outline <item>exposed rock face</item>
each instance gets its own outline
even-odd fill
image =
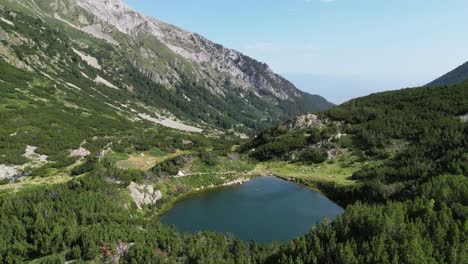
[[[80,29],[98,38],[108,39],[113,30],[132,37],[136,41],[152,38],[160,42],[173,53],[193,64],[193,68],[189,74],[194,74],[193,78],[204,83],[215,93],[222,95],[226,92],[223,83],[230,82],[231,86],[240,88],[244,90],[254,89],[268,95],[281,100],[293,99],[301,96],[300,92],[289,82],[275,73],[265,64],[256,61],[234,50],[226,48],[199,35],[165,23],[153,18],[145,16],[135,11],[121,0],[56,0],[50,2],[50,7],[54,12],[55,17]],[[141,60],[139,64],[135,61],[135,65],[139,65],[140,71],[152,77],[152,80],[164,85],[174,85],[182,79],[180,70],[174,71],[172,66],[166,69],[166,73],[162,75],[154,69],[145,65]],[[141,47],[140,54],[146,59],[153,60],[158,58],[157,51]],[[64,17],[70,14],[76,14],[77,21],[70,21]],[[90,15],[95,17],[91,19],[82,19]],[[110,43],[116,44],[113,39]],[[183,65],[175,60],[176,64]]]
[[[101,67],[101,66],[96,58],[83,53],[73,48],[72,49],[76,54],[80,56],[80,58],[88,63],[88,65],[89,65],[99,70],[103,69]]]
[[[286,127],[290,129],[298,129],[296,130],[302,129],[319,127],[323,125],[323,123],[318,116],[310,113],[308,114],[302,115],[294,118],[286,123],[285,124]]]
[[[29,159],[33,162],[40,163],[47,163],[47,160],[48,156],[46,155],[40,155],[35,152],[37,148],[38,147],[27,145],[25,152],[23,155],[25,157]]]
[[[89,155],[91,153],[88,150],[82,147],[79,147],[81,148],[75,149],[70,151],[70,156],[73,157],[85,157]]]
[[[18,174],[18,172],[15,167],[11,166],[7,166],[2,164],[0,164],[0,180],[4,179],[8,179]]]
[[[138,116],[143,119],[147,120],[156,124],[160,124],[164,126],[184,131],[189,132],[199,133],[203,131],[202,129],[192,126],[184,124],[180,121],[174,120],[168,118],[160,117],[159,119],[152,117],[151,116],[147,114],[139,113]]]
[[[25,172],[23,173],[20,172],[29,167],[39,167],[47,163],[48,163],[48,155],[41,155],[35,152],[38,147],[27,145],[25,149],[25,153],[22,155],[30,161],[22,165],[12,166],[8,166],[0,163],[0,179],[18,180],[25,177],[25,176],[29,176],[30,173]]]
[[[162,198],[162,193],[158,190],[154,190],[154,187],[151,185],[140,185],[133,182],[129,185],[128,189],[131,196],[134,201],[139,209],[142,209],[142,205],[154,204],[155,203]]]
[[[332,105],[323,98],[310,95],[299,90],[291,83],[275,73],[266,65],[236,51],[212,42],[198,34],[178,28],[134,11],[121,0],[1,0],[6,9],[0,9],[1,16],[15,25],[1,21],[0,36],[0,57],[11,65],[36,73],[52,82],[51,86],[66,93],[70,90],[80,91],[80,98],[90,95],[93,101],[97,100],[119,115],[132,122],[152,123],[189,132],[200,132],[212,128],[230,129],[247,134],[274,121],[282,121],[289,116],[326,109]],[[96,109],[64,100],[65,108],[73,108],[88,114]],[[19,8],[23,11],[18,19],[1,10],[15,10]],[[39,20],[38,24],[22,25],[30,22],[28,16]],[[131,93],[131,96],[119,96],[124,93]],[[52,36],[45,36],[50,31]]]

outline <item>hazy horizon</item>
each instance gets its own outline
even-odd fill
[[[308,93],[322,96],[334,104],[340,104],[346,101],[378,92],[423,86],[440,76],[434,78],[431,76],[421,76],[419,80],[409,81],[405,77],[397,78],[393,77],[365,76],[340,76],[320,75],[308,73],[279,73],[284,77],[294,84],[299,89]]]
[[[398,89],[425,84],[446,73],[468,60],[466,49],[468,45],[468,36],[461,34],[455,25],[468,25],[468,20],[465,10],[468,10],[468,1],[456,0],[452,1],[426,0],[407,1],[403,0],[388,1],[348,0],[309,0],[273,1],[261,0],[252,2],[243,0],[227,1],[204,0],[189,2],[180,0],[168,1],[157,0],[151,1],[125,0],[130,6],[143,13],[179,27],[198,33],[229,48],[233,48],[269,65],[274,71],[283,75],[304,91],[321,95],[333,102],[338,103],[373,92]]]

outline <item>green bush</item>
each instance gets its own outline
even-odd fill
[[[181,155],[174,158],[170,159],[158,164],[150,170],[150,171],[158,177],[162,178],[177,175],[181,168],[188,163],[194,159],[191,155]]]
[[[322,149],[312,148],[313,149],[308,149],[303,152],[300,156],[299,161],[301,161],[307,163],[321,163],[327,160],[328,158],[328,156],[327,151],[326,151]]]
[[[11,182],[10,181],[9,179],[1,179],[0,181],[0,185],[5,185]]]
[[[202,152],[200,153],[200,157],[203,162],[209,166],[215,166],[219,164],[220,160],[219,156],[215,153],[217,152],[209,151],[211,152]]]

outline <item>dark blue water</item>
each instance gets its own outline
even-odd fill
[[[181,201],[159,218],[165,224],[174,225],[180,232],[212,231],[232,234],[246,241],[254,240],[260,243],[275,241],[285,242],[307,233],[313,225],[321,221],[325,216],[331,220],[342,213],[343,209],[321,194],[305,187],[291,182],[284,181],[275,177],[258,177],[242,185],[217,189],[192,195]]]

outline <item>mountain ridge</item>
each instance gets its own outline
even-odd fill
[[[242,61],[246,56],[232,49],[228,49],[218,44],[212,42],[200,35],[160,21],[156,19],[143,15],[135,11],[121,0],[103,1],[75,0],[77,5],[85,9],[96,16],[102,21],[106,21],[115,27],[120,31],[129,35],[135,35],[149,33],[156,37],[175,53],[183,57],[188,60],[199,63],[211,63],[218,71],[228,73],[235,77],[243,74],[243,71],[237,68],[243,66]],[[263,79],[255,80],[246,80],[247,76],[242,76],[240,86],[245,87],[253,83],[257,88],[264,87],[263,89],[270,91],[277,97],[283,99],[287,99],[288,95],[284,93],[279,93],[273,89],[270,89]],[[267,76],[277,81],[286,82],[282,79],[280,80],[278,75],[274,74],[268,66],[264,64],[264,71],[268,74]],[[291,88],[292,84],[286,83],[288,89],[293,92],[294,97],[298,95],[296,90]],[[215,57],[224,55],[222,59],[225,64],[218,64]],[[197,48],[206,48],[198,52],[196,49],[190,49],[189,44],[193,45]],[[234,65],[236,60],[240,60],[239,66]]]
[[[122,33],[136,37],[142,35],[149,34],[155,37],[169,48],[173,52],[190,61],[200,64],[207,63],[217,71],[229,74],[233,79],[234,84],[244,89],[253,86],[260,90],[263,90],[271,94],[280,99],[287,99],[300,96],[301,92],[291,83],[271,70],[267,64],[260,63],[235,50],[226,48],[219,44],[212,42],[200,35],[160,21],[154,18],[140,14],[127,5],[124,1],[118,0],[100,0],[96,1],[82,0],[68,0],[66,1],[71,6],[79,7],[94,15],[98,21],[104,21],[113,26]],[[209,81],[207,84],[217,93],[223,93],[216,87],[212,87]],[[280,85],[285,88],[283,91],[276,89],[275,85]],[[86,25],[86,20],[80,19]],[[250,70],[254,74],[247,74]],[[59,6],[58,1],[56,1],[56,6]],[[55,11],[61,11],[58,7]],[[255,64],[252,68],[252,60]],[[207,75],[201,73],[202,77]]]
[[[2,0],[3,5],[15,12],[23,12],[42,21],[63,33],[70,38],[70,43],[66,44],[85,63],[94,68],[91,79],[112,88],[119,88],[147,106],[156,108],[159,116],[163,113],[198,125],[240,130],[245,133],[251,133],[278,120],[284,120],[291,116],[305,112],[323,110],[333,105],[321,97],[308,94],[298,89],[291,83],[279,75],[275,74],[268,66],[238,52],[224,47],[196,34],[143,15],[133,10],[121,0],[100,0],[96,1],[80,0],[51,1],[41,0],[24,0],[19,2],[8,0]],[[56,66],[51,58],[43,57],[39,66],[33,58],[36,54],[21,54],[22,59],[18,59],[16,45],[10,41],[6,43],[2,57],[16,66],[58,79]],[[27,36],[22,37],[29,40],[22,45],[34,46],[34,39]],[[82,73],[80,77],[88,78],[91,73]],[[34,63],[22,63],[27,59]],[[36,68],[27,68],[36,63]],[[117,100],[121,104],[127,103]]]
[[[465,62],[465,63],[461,65],[449,72],[436,79],[428,84],[426,85],[428,86],[441,85],[447,85],[458,84],[464,82],[468,80],[468,62]]]

